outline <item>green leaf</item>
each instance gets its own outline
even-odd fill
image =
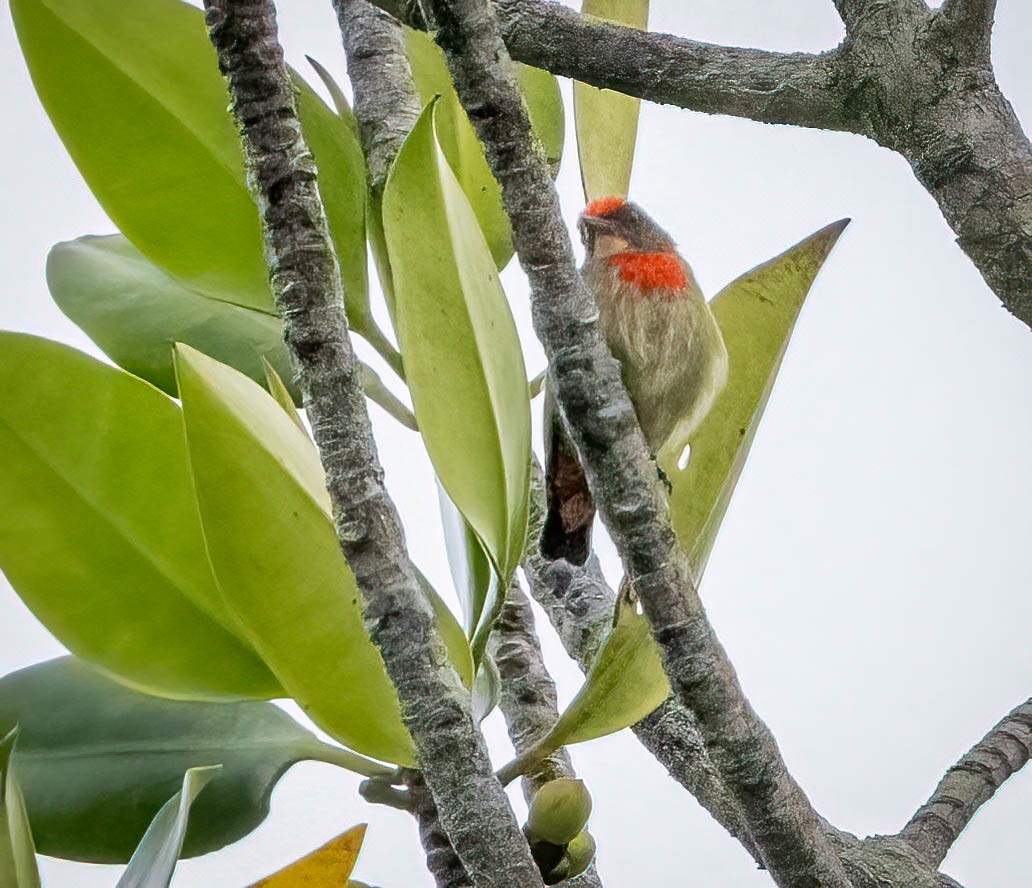
[[[513,256],[510,225],[501,202],[501,191],[488,166],[481,144],[458,99],[442,52],[430,36],[422,32],[406,29],[405,36],[415,86],[424,105],[439,96],[436,125],[441,147],[477,218],[497,267],[502,269]],[[557,80],[550,73],[516,64],[516,71],[522,87],[531,122],[554,172],[558,172],[565,132],[564,110]]]
[[[812,284],[849,220],[842,220],[824,228],[779,256],[753,269],[724,288],[711,303],[729,352],[729,381],[702,424],[690,439],[690,458],[683,472],[676,466],[677,455],[663,455],[661,462],[672,486],[671,506],[673,523],[698,578],[702,575],[773,388],[797,318]]]
[[[180,340],[241,371],[257,381],[265,380],[263,359],[268,360],[282,379],[291,379],[290,365],[283,339],[282,324],[278,317],[215,299],[178,281],[149,260],[124,237],[115,235],[103,237],[85,237],[53,246],[47,261],[47,281],[54,301],[116,364],[173,395],[177,393],[172,357],[172,344]],[[296,389],[291,389],[293,399],[300,400]]]
[[[15,726],[0,742],[0,885],[4,888],[40,888],[40,879],[36,862],[33,838],[19,782],[12,767],[14,748],[19,732]],[[22,756],[19,751],[18,764],[20,773]]]
[[[497,579],[482,545],[474,532],[442,487],[438,484],[439,503],[447,555],[453,583],[463,612],[467,633],[472,637],[480,622],[487,601],[496,595]]]
[[[272,790],[289,767],[302,760],[324,760],[372,777],[386,769],[345,750],[324,744],[271,703],[205,703],[170,701],[132,691],[103,676],[73,657],[64,657],[26,668],[0,679],[0,732],[15,723],[21,725],[18,758],[19,776],[40,854],[95,863],[126,863],[147,825],[181,782],[182,774],[190,767],[223,764],[219,779],[194,807],[184,847],[184,857],[213,852],[251,832],[267,817]]]
[[[670,690],[658,649],[653,640],[648,621],[625,596],[621,595],[618,600],[615,623],[592,666],[585,684],[557,721],[553,734],[561,739],[560,746],[594,739],[616,732],[636,723],[654,710],[669,696]]]
[[[636,144],[640,105],[640,100],[612,91],[599,89],[580,82],[574,82],[574,110],[578,152],[583,189],[587,201],[610,195],[624,197],[628,194]],[[650,0],[583,0],[582,11],[595,17],[641,29],[647,28]]]
[[[253,643],[288,692],[322,728],[352,749],[390,762],[412,763],[411,740],[401,723],[396,694],[364,629],[360,593],[335,537],[321,463],[309,440],[266,392],[242,375],[182,344],[176,348],[176,363],[191,464],[209,556],[223,595]]]
[[[265,388],[273,398],[283,409],[287,415],[304,434],[309,437],[308,431],[300,417],[292,395],[283,380],[272,365],[263,358],[263,366],[265,378]]]
[[[269,395],[244,376],[185,346],[178,346],[177,366],[193,474],[210,557],[222,592],[255,646],[291,695],[322,728],[352,749],[385,761],[409,765],[414,761],[411,740],[402,724],[396,695],[364,627],[361,595],[337,542],[318,454],[310,442]],[[437,610],[439,620],[451,618],[452,627],[440,629],[444,638],[463,638],[461,630],[445,608]],[[469,665],[455,664],[471,680]]]
[[[618,595],[614,625],[599,651],[583,686],[561,715],[549,733],[499,772],[499,778],[506,784],[521,774],[526,773],[550,754],[564,746],[596,739],[617,732],[638,722],[661,704],[671,694],[658,647],[653,640],[649,623],[627,596]]]
[[[330,95],[336,111],[356,137],[360,139],[360,131],[356,120],[347,98],[342,89],[327,69],[312,56],[306,55],[305,58],[323,83]]]
[[[565,112],[558,80],[554,75],[542,69],[515,62],[515,71],[521,86],[532,126],[542,146],[553,177],[558,176],[565,140]]]
[[[71,157],[101,205],[131,242],[150,260],[214,298],[266,312],[273,311],[257,210],[246,183],[240,138],[228,109],[229,97],[199,9],[177,0],[10,0],[19,40],[39,97]],[[320,170],[319,183],[341,267],[353,328],[363,333],[368,315],[364,220],[365,164],[354,128],[325,105],[299,75],[295,74],[300,114],[306,138]]]
[[[365,160],[353,122],[331,110],[297,72],[292,72],[297,89],[298,111],[305,139],[315,159],[318,170],[318,183],[339,263],[349,325],[359,335],[368,336],[375,327],[369,303],[366,235],[366,203],[367,189]]]
[[[181,790],[168,800],[152,821],[125,871],[115,888],[168,888],[174,874],[188,826],[191,806],[198,795],[212,779],[216,777],[221,768],[216,766],[191,768],[184,774]]]
[[[266,310],[271,308],[257,209],[246,186],[240,140],[227,109],[229,100],[199,9],[175,0],[10,0],[16,29],[36,90],[63,143],[102,207],[134,244],[154,262],[201,287],[231,294],[239,304]]]
[[[292,380],[291,365],[283,339],[282,323],[277,317],[214,299],[179,282],[144,257],[122,235],[98,237],[89,236],[57,244],[48,255],[47,278],[53,300],[116,364],[174,396],[177,392],[172,356],[172,343],[181,341],[231,366],[260,383],[268,384],[267,362],[294,404],[300,405],[301,396]],[[372,370],[363,365],[363,382],[366,395],[409,428],[415,428],[415,419]]]
[[[520,560],[526,535],[530,460],[530,415],[526,373],[515,323],[476,219],[436,140],[433,104],[425,110],[397,157],[385,190],[383,216],[394,277],[397,328],[416,416],[430,457],[442,486],[481,540],[505,588]]]
[[[67,648],[136,686],[170,696],[223,699],[282,697],[282,689],[249,645],[222,600],[209,567],[192,488],[179,410],[173,401],[148,384],[63,345],[28,335],[0,332],[0,566],[18,595]]]

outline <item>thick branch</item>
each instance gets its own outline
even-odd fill
[[[1032,697],[1011,712],[953,766],[949,769],[930,798],[915,814],[900,833],[900,837],[911,845],[936,867],[940,865],[957,839],[982,805],[989,801],[1006,780],[1027,764],[1032,754]]]
[[[403,718],[415,742],[422,767],[450,838],[479,885],[524,888],[542,883],[503,790],[493,775],[491,765],[470,710],[470,697],[450,665],[405,546],[398,515],[387,494],[360,385],[359,367],[348,336],[341,281],[316,180],[315,164],[302,136],[292,84],[285,66],[271,0],[205,0],[206,19],[222,72],[228,78],[234,116],[241,130],[250,184],[260,211],[271,284],[327,478],[338,538],[364,597],[366,622],[401,699]]]
[[[425,851],[427,868],[435,881],[436,888],[473,888],[473,883],[440,824],[440,818],[432,796],[419,772],[412,772],[408,785],[412,804],[411,810],[416,818],[421,842]]]
[[[945,0],[939,11],[941,18],[968,35],[971,39],[988,48],[990,35],[994,24],[997,5],[997,0]]]
[[[549,0],[496,0],[495,5],[504,40],[512,59],[593,85],[652,101],[709,113],[731,114],[756,121],[837,130],[846,129],[842,72],[838,51],[819,54],[769,52],[755,49],[724,47],[667,34],[653,33],[600,21]],[[373,0],[411,27],[426,28],[418,0]]]
[[[773,737],[745,700],[734,671],[706,618],[669,521],[666,499],[615,362],[596,326],[597,310],[576,270],[569,235],[563,223],[554,186],[536,141],[488,0],[428,0],[437,26],[437,41],[444,49],[458,95],[487,150],[489,163],[502,188],[517,253],[530,281],[535,328],[546,350],[557,396],[587,469],[591,489],[621,555],[629,579],[651,623],[674,692],[696,716],[708,752],[739,803],[768,870],[780,885],[849,886],[841,864],[828,848],[815,813],[783,763]]]
[[[559,718],[556,688],[547,668],[536,632],[531,604],[515,579],[508,590],[501,614],[489,639],[489,652],[498,667],[501,683],[499,706],[505,718],[510,738],[517,753],[523,753],[547,733]],[[559,778],[576,776],[569,754],[563,749],[546,758],[535,770],[524,776],[523,786],[528,802],[545,783]],[[601,881],[593,864],[589,869],[569,882],[569,888],[601,888]]]

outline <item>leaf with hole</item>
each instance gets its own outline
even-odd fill
[[[195,503],[179,409],[173,401],[147,383],[63,345],[26,334],[0,332],[0,509],[0,568],[26,605],[67,648],[133,685],[170,696],[209,699],[282,697],[281,687],[252,648],[225,605],[211,573]]]
[[[722,331],[729,354],[729,375],[727,385],[690,441],[690,459],[682,471],[677,464],[678,454],[661,454],[660,461],[672,486],[671,505],[672,521],[697,577],[701,578],[766,407],[802,306],[823,264],[849,222],[844,219],[827,226],[775,258],[733,281],[712,300],[711,306]]]
[[[382,212],[394,276],[396,322],[415,414],[431,460],[444,490],[480,539],[505,588],[521,557],[526,534],[530,459],[530,415],[526,373],[516,326],[476,218],[440,148],[434,130],[434,105],[429,105],[398,155],[386,187]]]
[[[220,778],[194,806],[182,854],[188,857],[212,852],[247,835],[267,817],[272,790],[290,767],[302,760],[326,761],[371,777],[387,769],[348,751],[323,743],[270,702],[204,703],[165,700],[133,691],[109,679],[76,658],[65,657],[32,666],[0,678],[0,733],[15,723],[20,725],[19,774],[39,852],[49,856],[98,863],[126,863],[151,819],[181,784],[183,773],[190,767],[222,764]]]

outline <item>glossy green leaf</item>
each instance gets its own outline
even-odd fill
[[[601,90],[580,82],[574,82],[574,112],[578,151],[583,189],[587,201],[610,195],[627,197],[635,153],[640,106],[639,99],[608,90]],[[583,0],[582,11],[595,17],[641,29],[647,28],[650,0]]]
[[[344,91],[326,68],[317,60],[311,56],[307,55],[305,57],[330,94],[336,111],[356,137],[360,137],[359,127]]]
[[[650,713],[666,699],[670,692],[658,649],[653,640],[648,620],[622,595],[618,599],[616,621],[589,672],[586,683],[557,721],[553,734],[561,739],[560,745],[583,742],[610,734],[636,723]]]
[[[152,821],[122,876],[115,888],[168,888],[172,880],[189,823],[191,806],[204,787],[219,775],[220,765],[190,768],[183,777],[181,790],[168,800]]]
[[[318,184],[339,263],[349,325],[358,334],[369,338],[375,328],[369,304],[366,238],[366,202],[367,188],[365,160],[353,121],[332,111],[298,73],[292,71],[297,89],[298,111],[305,139],[316,161],[318,172]]]
[[[311,443],[268,394],[244,376],[184,345],[176,348],[178,378],[193,476],[210,559],[223,595],[257,649],[290,694],[321,727],[350,748],[386,761],[412,764],[412,743],[400,720],[397,697],[363,625],[361,595],[339,547],[329,513],[329,501],[319,457]]]
[[[676,466],[677,454],[664,455],[661,462],[672,485],[671,507],[674,526],[697,575],[701,577],[770,396],[800,310],[826,258],[849,222],[844,220],[829,225],[777,257],[753,269],[724,288],[711,303],[729,352],[729,379],[706,419],[690,439],[690,458],[683,472]]]
[[[244,376],[185,346],[177,346],[177,368],[192,469],[210,557],[222,592],[253,643],[285,687],[319,725],[350,748],[385,761],[408,765],[414,761],[411,741],[400,720],[397,697],[363,623],[361,595],[337,542],[318,454],[312,444],[268,394]],[[441,629],[444,638],[463,638],[453,617],[451,629]],[[471,682],[469,666],[455,662]],[[438,619],[450,618],[445,607]]]
[[[618,598],[614,625],[598,653],[585,683],[546,736],[499,772],[500,778],[505,784],[530,770],[547,756],[564,746],[596,739],[629,727],[648,715],[669,696],[670,691],[658,648],[653,639],[648,621],[622,593]]]
[[[500,698],[501,688],[501,676],[497,665],[493,657],[489,654],[484,654],[477,672],[472,691],[472,704],[473,714],[478,723],[483,721],[496,707]]]
[[[300,417],[293,396],[281,377],[270,363],[263,358],[263,366],[265,378],[265,388],[273,398],[283,409],[287,415],[306,436],[310,437],[307,429]]]
[[[246,184],[240,139],[228,109],[229,99],[199,8],[174,0],[10,0],[19,40],[40,99],[70,154],[97,199],[129,240],[153,262],[213,297],[263,311],[273,311],[257,210]],[[327,107],[297,74],[299,111],[307,140],[320,170],[319,182],[341,266],[354,328],[362,333],[368,313],[364,219],[365,187],[364,161],[354,128]]]
[[[67,648],[134,685],[171,696],[221,699],[282,697],[282,689],[248,643],[222,600],[209,567],[192,487],[177,404],[149,384],[63,345],[33,336],[0,332],[0,568],[24,602]]]
[[[438,484],[439,503],[447,555],[454,587],[457,593],[462,610],[467,633],[472,637],[481,620],[486,601],[495,594],[493,587],[497,587],[497,579],[482,545],[474,532],[442,487]]]
[[[53,246],[47,261],[47,281],[54,301],[116,364],[173,395],[177,393],[172,357],[172,344],[179,340],[238,369],[257,381],[265,380],[263,358],[269,361],[282,379],[291,379],[290,365],[283,339],[282,324],[278,317],[213,298],[178,281],[149,260],[124,237],[117,235],[102,237],[85,237]],[[295,401],[300,399],[295,389],[290,388]]]
[[[181,783],[182,775],[189,767],[223,764],[220,778],[194,807],[183,851],[186,857],[208,853],[240,839],[258,826],[268,815],[271,794],[280,778],[294,764],[303,760],[326,761],[372,777],[385,769],[346,750],[324,744],[271,703],[201,703],[163,700],[125,688],[70,656],[31,666],[0,679],[0,733],[13,724],[21,725],[18,758],[19,775],[39,852],[49,856],[100,863],[126,863],[151,819]]]
[[[10,0],[19,40],[39,97],[73,160],[106,212],[142,252],[164,268],[203,287],[234,294],[234,301],[257,308],[271,308],[257,210],[245,183],[241,141],[227,110],[229,98],[199,9],[174,0]]]
[[[415,412],[431,460],[442,486],[481,540],[505,588],[520,559],[526,534],[530,459],[530,415],[526,373],[515,323],[476,219],[436,140],[433,104],[424,111],[397,158],[385,190],[383,216],[394,277],[396,322]]]
[[[40,880],[36,862],[33,838],[23,799],[19,781],[14,772],[14,750],[19,731],[15,726],[4,736],[0,729],[0,814],[0,885],[4,888],[39,888]],[[18,767],[20,775],[22,755],[19,751]]]
[[[480,142],[455,93],[443,54],[428,34],[406,29],[406,42],[415,85],[424,105],[440,95],[437,113],[437,129],[441,147],[476,216],[498,268],[504,267],[512,257],[511,233],[508,218],[502,206],[500,189],[489,168]],[[547,72],[517,64],[516,70],[523,88],[529,116],[551,166],[556,173],[561,159],[565,130],[564,112],[557,80]]]

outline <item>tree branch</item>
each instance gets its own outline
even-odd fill
[[[846,97],[840,82],[842,71],[838,50],[820,54],[768,52],[756,49],[725,47],[666,34],[644,31],[594,19],[550,0],[496,0],[495,5],[504,40],[513,59],[602,88],[611,89],[661,104],[670,104],[706,113],[729,114],[761,122],[840,130],[848,128],[843,109]],[[378,5],[412,27],[426,29],[419,0],[373,0]]]
[[[364,0],[333,0],[347,59],[348,75],[353,89],[355,114],[359,125],[368,172],[370,188],[374,193],[382,190],[391,164],[421,112],[421,106],[412,87],[412,73],[405,50],[402,30],[395,19]]]
[[[530,602],[519,586],[518,580],[514,580],[509,589],[499,618],[489,638],[488,649],[498,668],[501,681],[499,706],[505,718],[510,738],[517,753],[522,753],[545,735],[557,721],[559,715],[556,688],[547,668],[536,632]],[[523,787],[528,802],[541,787],[555,779],[576,776],[569,753],[562,748],[548,757],[535,769],[524,776]],[[602,888],[594,863],[590,868],[569,882],[570,888]]]
[[[741,807],[765,864],[779,885],[849,886],[838,858],[831,853],[811,805],[786,768],[772,736],[745,700],[735,673],[706,618],[669,521],[667,501],[615,362],[597,328],[597,310],[576,269],[569,235],[563,223],[554,186],[536,141],[488,0],[427,0],[459,97],[486,148],[491,169],[501,185],[516,250],[530,282],[535,329],[544,346],[558,397],[587,470],[590,487],[621,555],[629,579],[651,623],[674,692],[696,716],[708,753]]]
[[[543,558],[537,544],[541,538],[545,508],[543,482],[540,466],[534,465],[528,545],[522,564],[532,596],[544,610],[569,655],[587,673],[612,624],[616,595],[606,582],[597,559],[593,556],[582,566],[574,566],[564,560],[552,561]],[[632,728],[638,739],[677,782],[681,784],[745,849],[759,863],[760,857],[744,822],[740,808],[728,790],[708,755],[698,730],[690,714],[679,701],[672,697]]]
[[[942,19],[967,32],[973,38],[988,45],[989,39],[994,23],[997,5],[997,0],[945,0],[939,10],[938,14]]]
[[[205,0],[206,19],[222,72],[228,79],[233,112],[241,131],[250,185],[261,214],[271,285],[326,474],[338,539],[364,596],[366,624],[400,697],[403,715],[447,832],[478,885],[521,888],[543,884],[508,802],[497,780],[470,710],[470,697],[449,663],[405,545],[398,515],[386,492],[359,378],[359,366],[348,336],[341,279],[317,185],[315,164],[302,136],[293,88],[278,40],[275,11],[271,0]]]
[[[899,835],[935,866],[940,865],[962,832],[977,812],[1013,774],[1026,765],[1032,755],[1032,697],[1012,711],[954,765],[949,769],[930,798],[914,815]]]

